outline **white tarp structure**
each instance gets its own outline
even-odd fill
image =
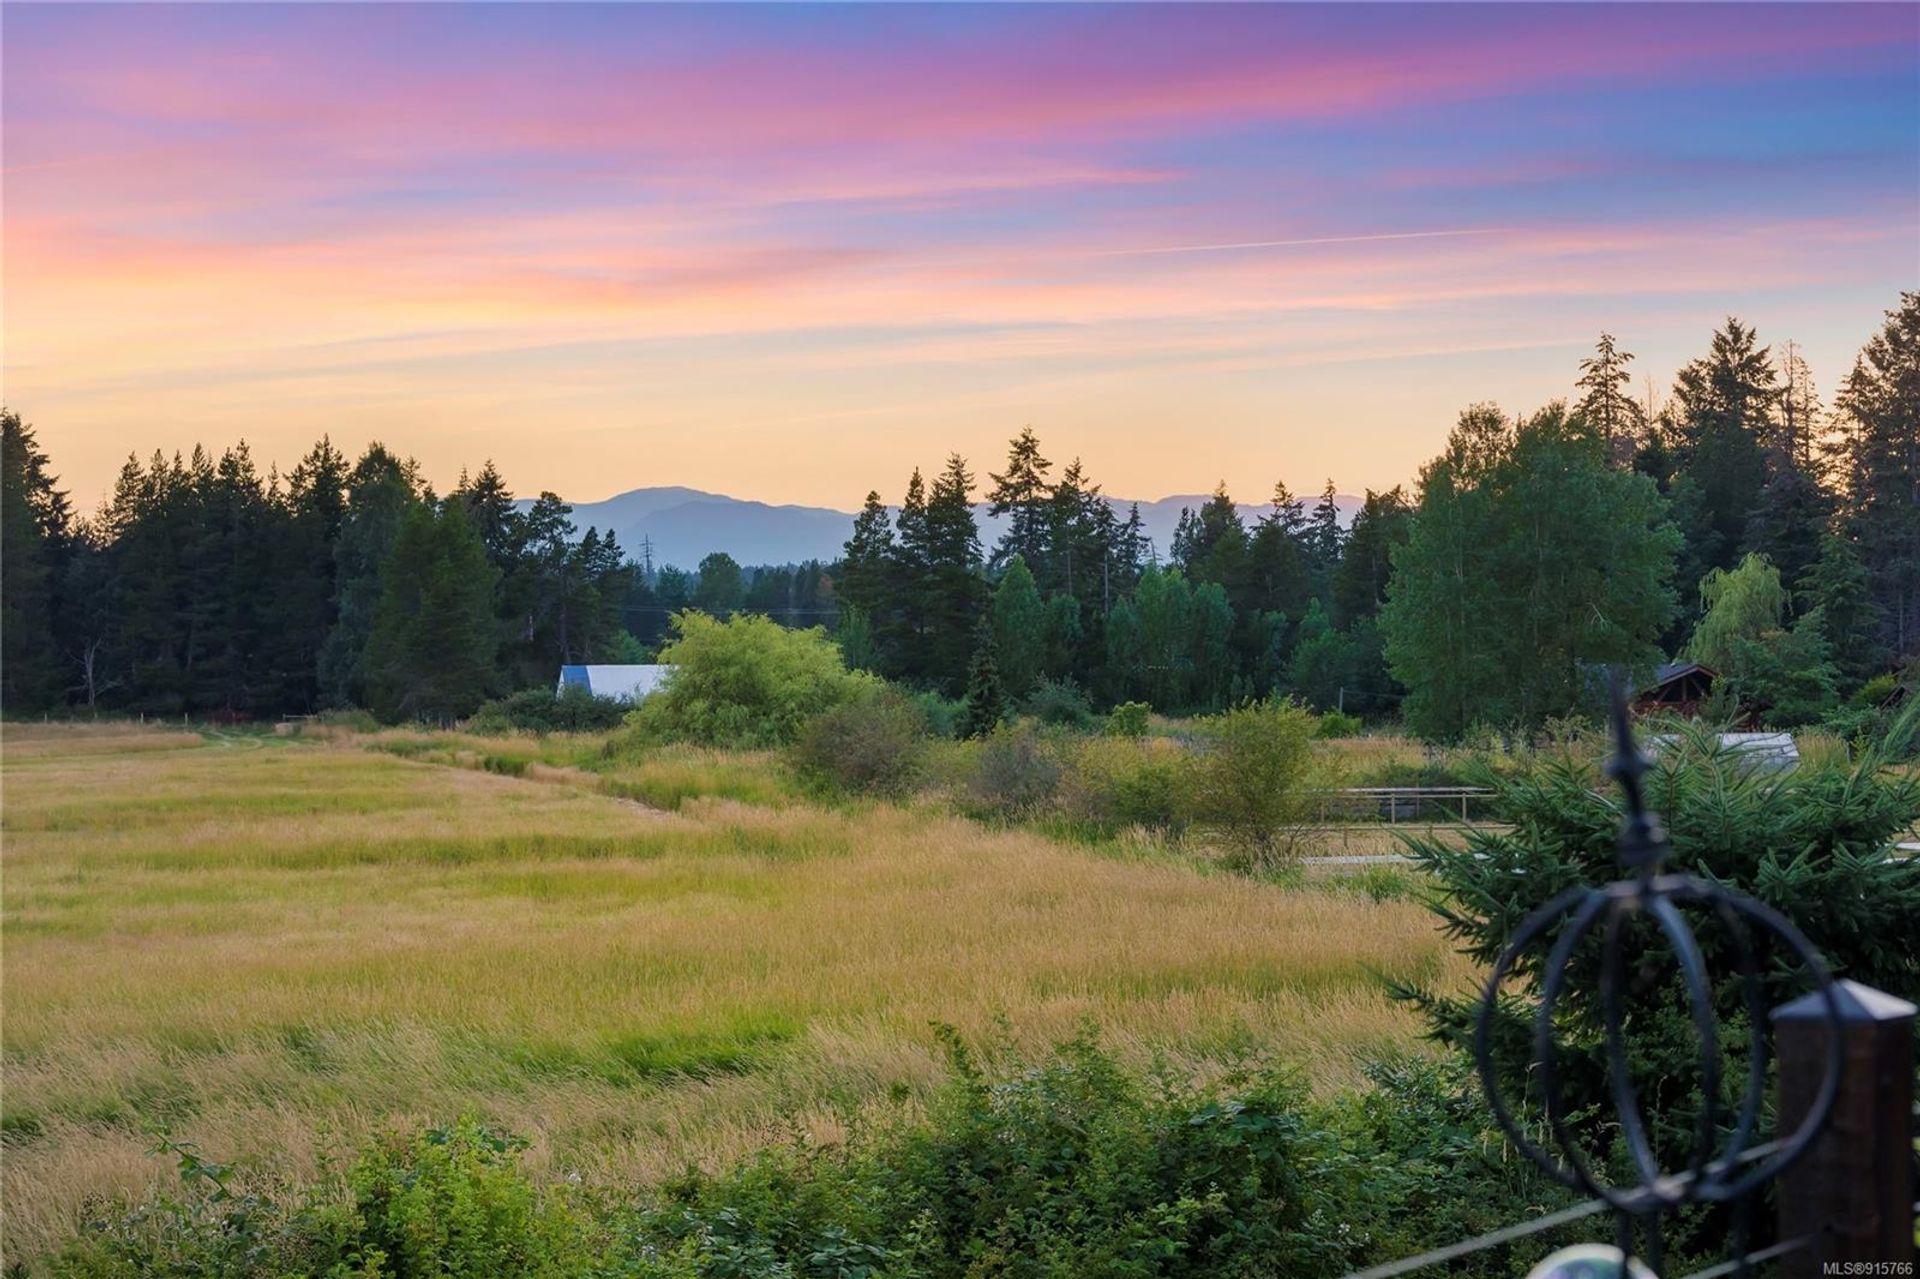
[[[1723,732],[1715,735],[1720,748],[1740,756],[1743,763],[1765,771],[1786,771],[1797,767],[1799,760],[1797,745],[1789,732]],[[1648,741],[1650,753],[1657,755],[1662,748],[1677,740],[1671,735],[1656,735]]]
[[[591,664],[587,665],[562,665],[556,688],[556,697],[570,685],[583,687],[594,696],[628,702],[638,702],[660,688],[676,668],[666,664]]]

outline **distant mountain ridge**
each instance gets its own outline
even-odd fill
[[[775,505],[679,486],[639,487],[598,502],[574,503],[572,518],[578,529],[612,530],[628,555],[639,561],[649,548],[654,564],[692,570],[707,553],[723,551],[744,566],[838,559],[850,534],[856,512],[802,505]],[[1208,498],[1207,494],[1170,496],[1138,503],[1146,533],[1160,557],[1165,558],[1182,508],[1199,508]],[[976,504],[983,545],[989,547],[999,538],[1005,519],[988,516],[985,504]],[[1347,495],[1335,495],[1343,523],[1349,523],[1363,500]],[[1250,525],[1269,511],[1267,504],[1237,504],[1241,515]],[[1134,503],[1131,499],[1107,498],[1122,518]]]

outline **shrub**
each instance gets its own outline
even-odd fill
[[[790,752],[796,773],[817,784],[857,793],[898,794],[906,791],[923,775],[929,741],[928,723],[919,703],[891,689],[882,689],[866,697],[825,711],[808,721]]]
[[[1111,736],[1137,738],[1145,736],[1149,727],[1151,708],[1148,703],[1132,701],[1118,704],[1109,712],[1104,725],[1104,731]]]
[[[501,733],[518,730],[538,733],[604,731],[618,728],[631,708],[622,702],[596,696],[583,686],[570,684],[563,687],[557,695],[545,688],[531,688],[482,704],[466,727],[478,733]]]
[[[467,1120],[449,1129],[432,1129],[409,1140],[390,1139],[377,1145],[362,1158],[350,1177],[361,1228],[360,1257],[385,1261],[386,1271],[398,1275],[482,1277],[510,1275],[559,1279],[582,1273],[587,1261],[583,1224],[557,1194],[540,1195],[516,1162],[526,1143]]]
[[[1662,751],[1645,779],[1647,800],[1669,831],[1672,867],[1750,894],[1792,918],[1837,973],[1910,999],[1920,987],[1920,954],[1908,940],[1920,930],[1920,863],[1894,858],[1892,842],[1920,813],[1920,781],[1835,752],[1786,773],[1756,769],[1697,729]],[[1570,887],[1619,880],[1617,799],[1591,762],[1569,757],[1542,757],[1509,777],[1487,771],[1481,781],[1494,789],[1493,815],[1504,828],[1472,830],[1460,848],[1430,836],[1408,840],[1413,853],[1437,881],[1436,911],[1465,954],[1488,966],[1529,912]],[[1624,925],[1620,945],[1636,958],[1624,1004],[1633,1085],[1644,1104],[1657,1154],[1668,1168],[1684,1165],[1702,1106],[1696,1065],[1697,1042],[1676,957],[1643,916]],[[1572,953],[1560,1008],[1561,1080],[1571,1113],[1591,1117],[1579,1130],[1597,1156],[1609,1154],[1613,1136],[1591,1118],[1611,1115],[1598,991],[1603,928],[1595,928]],[[1508,1096],[1523,1105],[1529,1094],[1533,992],[1545,953],[1537,949],[1518,964],[1494,1030],[1496,1059]],[[1733,946],[1723,925],[1709,915],[1688,911],[1713,988],[1715,1011],[1740,1053],[1748,1034],[1769,1032],[1748,1022]],[[1467,1053],[1478,999],[1416,990],[1403,991],[1427,1013],[1434,1036]],[[1805,988],[1793,967],[1763,959],[1763,1007],[1772,1007]],[[1743,1081],[1736,1069],[1724,1081],[1723,1106]]]
[[[627,720],[637,735],[649,741],[680,740],[710,745],[765,747],[790,745],[810,717],[865,695],[878,685],[874,677],[846,669],[837,646],[822,629],[792,630],[759,615],[737,615],[723,622],[693,610],[674,616],[675,639],[662,650],[661,661],[676,668],[663,687],[645,699]]]
[[[1026,712],[1045,724],[1083,730],[1090,729],[1096,721],[1091,706],[1085,694],[1070,680],[1055,680],[1042,678],[1023,704]]]
[[[1524,1161],[1507,1157],[1463,1067],[1415,1058],[1372,1068],[1370,1089],[1314,1103],[1291,1074],[1238,1063],[1202,1085],[1129,1070],[1085,1033],[1037,1061],[979,1060],[948,1033],[949,1074],[924,1105],[857,1126],[838,1146],[777,1145],[714,1172],[689,1171],[637,1200],[621,1192],[599,1197],[533,1183],[517,1159],[523,1143],[472,1122],[374,1142],[357,1160],[345,1187],[315,1186],[288,1205],[240,1193],[226,1169],[183,1157],[184,1199],[123,1209],[92,1222],[56,1259],[54,1272],[70,1279],[441,1279],[594,1277],[616,1279],[966,1279],[970,1276],[1129,1276],[1138,1279],[1339,1274],[1532,1216],[1569,1198]],[[1539,1240],[1467,1258],[1450,1275],[1509,1276]]]
[[[1314,752],[1315,717],[1305,708],[1287,699],[1248,703],[1208,719],[1204,724],[1212,741],[1196,767],[1195,824],[1215,830],[1228,846],[1232,864],[1241,869],[1266,872],[1293,860],[1297,831],[1311,809],[1313,788],[1325,772]]]
[[[1320,715],[1315,736],[1321,739],[1333,739],[1357,736],[1363,727],[1359,717],[1335,710]]]
[[[1166,739],[1141,740],[1098,738],[1085,741],[1076,752],[1068,781],[1069,805],[1076,816],[1109,832],[1136,826],[1163,833],[1177,833],[1185,826],[1190,808],[1193,760],[1186,748]]]
[[[1051,743],[1030,723],[1001,726],[975,746],[967,779],[968,807],[977,815],[1007,822],[1035,816],[1052,802],[1064,772]]]
[[[928,690],[911,694],[912,700],[920,709],[933,736],[942,739],[952,739],[957,737],[967,707],[963,700],[947,698],[936,692]]]

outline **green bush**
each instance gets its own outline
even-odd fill
[[[1145,736],[1148,731],[1151,712],[1150,704],[1143,702],[1131,701],[1118,704],[1110,711],[1105,721],[1104,730],[1110,736],[1137,738]]]
[[[518,1166],[517,1157],[526,1143],[468,1121],[449,1129],[432,1129],[409,1140],[388,1139],[364,1155],[350,1177],[361,1234],[354,1256],[370,1273],[480,1279],[506,1275],[558,1279],[584,1274],[590,1262],[583,1223],[559,1194],[540,1194]]]
[[[924,774],[930,738],[926,717],[918,702],[894,690],[883,688],[868,696],[818,714],[805,725],[789,754],[795,770],[801,777],[816,784],[853,793],[900,794],[910,789]]]
[[[935,691],[920,691],[912,694],[911,698],[920,709],[933,736],[940,739],[952,739],[957,737],[967,707],[963,700],[944,697]]]
[[[1187,824],[1194,767],[1192,755],[1180,744],[1164,739],[1093,738],[1079,744],[1066,785],[1070,813],[1108,833],[1135,826],[1166,834],[1178,833]]]
[[[879,685],[874,676],[847,670],[837,645],[820,629],[790,630],[762,616],[741,614],[722,622],[694,610],[673,617],[676,638],[663,649],[660,661],[676,668],[663,687],[646,698],[627,719],[634,732],[645,741],[687,741],[699,744],[742,747],[777,747],[792,744],[809,718],[868,694]]]
[[[1911,1000],[1920,993],[1920,953],[1908,940],[1920,931],[1920,863],[1893,857],[1892,843],[1920,813],[1920,781],[1831,750],[1786,773],[1756,769],[1709,734],[1693,730],[1663,749],[1645,781],[1648,804],[1660,814],[1672,842],[1668,866],[1750,894],[1792,918],[1837,973]],[[1476,964],[1490,965],[1528,913],[1568,888],[1623,878],[1617,855],[1619,815],[1615,793],[1590,761],[1543,756],[1510,776],[1487,771],[1480,780],[1495,790],[1491,813],[1503,828],[1472,830],[1461,847],[1431,836],[1408,841],[1417,859],[1437,880],[1436,913]],[[1685,1001],[1686,987],[1671,948],[1643,916],[1627,921],[1620,944],[1635,960],[1624,1006],[1633,1084],[1649,1116],[1652,1139],[1665,1167],[1685,1166],[1703,1104],[1696,1065],[1698,1043]],[[1614,1135],[1594,1117],[1611,1115],[1598,993],[1603,928],[1595,928],[1572,953],[1559,1010],[1560,1072],[1570,1110],[1589,1119],[1575,1127],[1599,1160],[1613,1154]],[[1507,1093],[1519,1105],[1529,1102],[1533,992],[1545,954],[1538,948],[1518,964],[1492,1040]],[[1734,947],[1723,925],[1709,914],[1689,909],[1730,1051],[1742,1053],[1749,1033],[1768,1034],[1768,1025],[1750,1026]],[[1416,989],[1404,992],[1427,1013],[1434,1036],[1467,1053],[1478,998]],[[1763,961],[1763,1007],[1771,1008],[1806,988],[1792,965]],[[1729,1113],[1741,1072],[1723,1079],[1722,1115]]]
[[[1095,722],[1093,710],[1084,692],[1070,680],[1056,680],[1041,678],[1024,702],[1023,709],[1043,724],[1088,731]]]
[[[323,1182],[282,1203],[238,1190],[231,1172],[180,1146],[183,1194],[102,1211],[55,1258],[53,1272],[68,1279],[557,1279],[961,1279],[1001,1276],[1191,1279],[1340,1274],[1528,1217],[1568,1200],[1525,1162],[1507,1157],[1463,1068],[1420,1058],[1373,1067],[1369,1089],[1316,1103],[1288,1072],[1235,1064],[1204,1086],[1129,1070],[1085,1033],[1036,1062],[977,1057],[946,1033],[949,1075],[923,1106],[874,1116],[833,1147],[781,1144],[714,1172],[690,1171],[640,1195],[536,1185],[518,1162],[523,1143],[473,1122],[373,1142],[342,1184]],[[1465,1260],[1454,1276],[1508,1276],[1539,1240]]]
[[[1325,780],[1325,770],[1314,750],[1316,719],[1308,709],[1285,699],[1245,704],[1204,721],[1209,740],[1196,768],[1195,824],[1213,830],[1228,845],[1230,863],[1243,870],[1269,871],[1293,861],[1297,831],[1313,808],[1312,790]]]
[[[1357,736],[1362,730],[1362,721],[1356,716],[1337,711],[1327,711],[1320,715],[1315,735],[1321,739],[1333,739]]]
[[[1001,726],[973,747],[966,782],[966,806],[976,816],[1005,822],[1035,817],[1051,805],[1064,773],[1054,746],[1030,723]]]
[[[545,688],[524,689],[507,697],[483,703],[465,726],[471,731],[481,733],[502,733],[514,731],[549,732],[596,732],[618,728],[632,708],[623,702],[595,696],[584,686],[568,683],[557,694]]]

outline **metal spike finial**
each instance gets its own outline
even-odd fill
[[[1625,812],[1619,836],[1619,853],[1622,863],[1628,867],[1650,869],[1666,858],[1668,850],[1666,835],[1658,820],[1646,807],[1641,782],[1651,763],[1635,744],[1625,695],[1621,668],[1614,666],[1608,671],[1615,753],[1605,770],[1622,788]]]

